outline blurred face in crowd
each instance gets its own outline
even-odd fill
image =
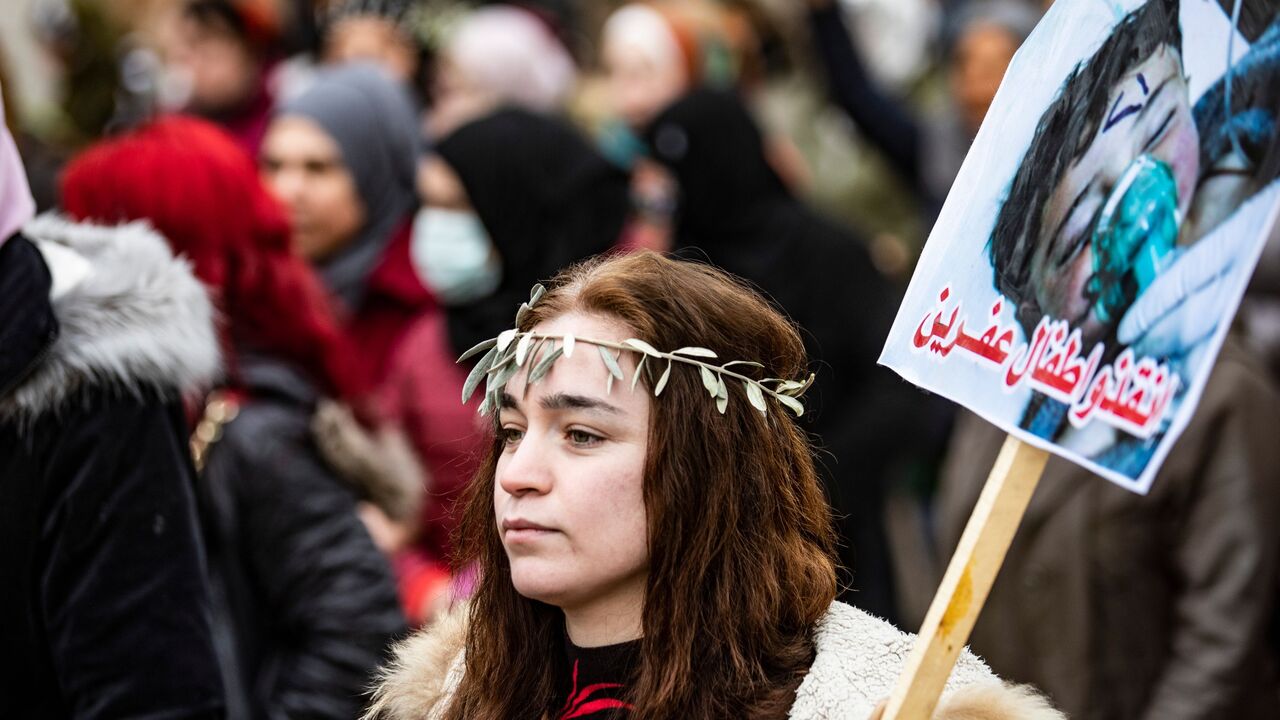
[[[300,254],[312,261],[323,260],[349,243],[365,224],[365,210],[352,175],[344,163],[339,146],[319,125],[304,117],[282,116],[272,122],[264,139],[260,157],[260,167],[264,180],[289,212],[296,245]]]
[[[434,137],[445,137],[456,129],[492,110],[497,102],[492,93],[484,89],[470,77],[459,62],[447,52],[440,56],[433,80],[432,94],[434,101],[428,113],[428,129]]]
[[[418,66],[417,53],[411,42],[394,23],[384,18],[370,15],[357,15],[340,19],[329,30],[326,36],[324,58],[327,63],[336,64],[358,60],[367,60],[375,62],[401,81],[412,82]]]
[[[216,20],[202,21],[183,13],[174,13],[165,24],[163,45],[174,104],[202,113],[216,113],[231,110],[246,102],[255,91],[260,80],[260,69],[256,58],[246,42],[229,28]]]
[[[448,163],[437,155],[433,154],[423,159],[419,165],[418,178],[418,189],[423,205],[467,212],[472,209],[464,186],[460,178]]]
[[[603,57],[608,78],[608,89],[614,112],[633,128],[643,128],[660,112],[682,95],[688,87],[689,79],[683,58],[676,48],[674,39],[671,40],[671,48],[647,47],[642,43],[614,35],[606,35]]]
[[[1067,168],[1048,200],[1042,225],[1042,233],[1031,261],[1031,272],[1039,307],[1046,314],[1070,320],[1074,326],[1082,327],[1086,336],[1098,337],[1104,330],[1090,311],[1093,301],[1085,295],[1086,285],[1093,272],[1092,231],[1106,201],[1127,168],[1139,155],[1147,154],[1168,164],[1176,183],[1179,209],[1184,218],[1194,195],[1199,168],[1199,137],[1191,112],[1188,89],[1178,53],[1164,45],[1113,85],[1107,101],[1108,114],[1099,125],[1082,155]]]
[[[971,26],[958,38],[953,54],[951,73],[952,91],[958,102],[963,120],[968,130],[972,133],[977,131],[998,89],[1003,76],[1019,45],[1018,39],[1006,29],[998,25],[987,23],[978,23]]]
[[[559,358],[548,375],[525,392],[523,372],[509,383],[499,418],[503,450],[496,467],[494,501],[497,528],[510,563],[512,583],[521,595],[565,609],[570,636],[581,644],[584,639],[575,636],[575,617],[631,617],[637,635],[648,569],[647,518],[642,494],[650,411],[649,394],[641,389],[634,393],[621,380],[605,393],[608,372],[595,346],[580,344],[572,356]],[[582,336],[620,342],[633,334],[614,319],[571,312],[535,327],[536,332]],[[627,378],[633,377],[634,361],[629,352],[618,359]]]

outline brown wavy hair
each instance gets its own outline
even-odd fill
[[[676,366],[662,395],[653,399],[643,489],[648,521],[649,570],[643,611],[640,667],[628,697],[636,720],[663,718],[784,718],[814,657],[812,630],[836,596],[835,536],[806,435],[786,410],[770,398],[767,417],[751,407],[740,384],[731,388],[728,409],[721,417],[693,367]],[[772,377],[801,378],[807,374],[805,351],[796,329],[756,293],[717,269],[648,252],[590,261],[562,272],[520,326],[522,331],[574,310],[620,320],[638,337],[663,350],[700,345],[726,359],[758,360]],[[458,567],[475,562],[483,574],[469,609],[465,673],[445,717],[455,720],[501,720],[550,717],[556,675],[563,669],[564,616],[558,608],[525,598],[514,589],[506,554],[494,527],[494,476],[501,443],[496,441],[467,492],[456,542]]]

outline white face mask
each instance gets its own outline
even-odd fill
[[[500,259],[482,224],[473,212],[424,207],[416,215],[412,231],[411,258],[419,276],[444,305],[461,305],[484,298],[496,290],[502,279]]]

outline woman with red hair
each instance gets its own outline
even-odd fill
[[[229,366],[224,387],[211,395],[192,442],[200,473],[198,490],[208,538],[219,646],[231,717],[295,716],[349,718],[358,714],[364,689],[388,642],[404,628],[391,571],[356,514],[356,495],[318,455],[309,427],[319,397],[356,395],[344,366],[350,357],[322,286],[303,260],[293,255],[286,216],[259,181],[254,164],[226,133],[203,121],[172,116],[90,149],[68,167],[61,186],[65,211],[79,219],[110,224],[146,220],[193,263],[196,274],[210,289],[223,314],[222,335]]]

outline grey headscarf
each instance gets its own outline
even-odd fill
[[[276,116],[300,116],[314,121],[338,144],[346,167],[351,173],[366,210],[366,220],[357,237],[318,267],[325,284],[353,309],[361,302],[367,279],[396,230],[416,206],[415,181],[416,162],[420,151],[420,139],[415,108],[407,89],[374,64],[360,62],[318,72],[313,84],[297,98],[284,102],[276,111]]]
[[[993,25],[1002,28],[1015,37],[1019,44],[1025,41],[1033,30],[1043,14],[1038,3],[1030,0],[969,0],[956,4],[944,23],[943,38],[945,50],[948,55],[954,50],[954,46],[961,36],[971,28],[978,25]]]

